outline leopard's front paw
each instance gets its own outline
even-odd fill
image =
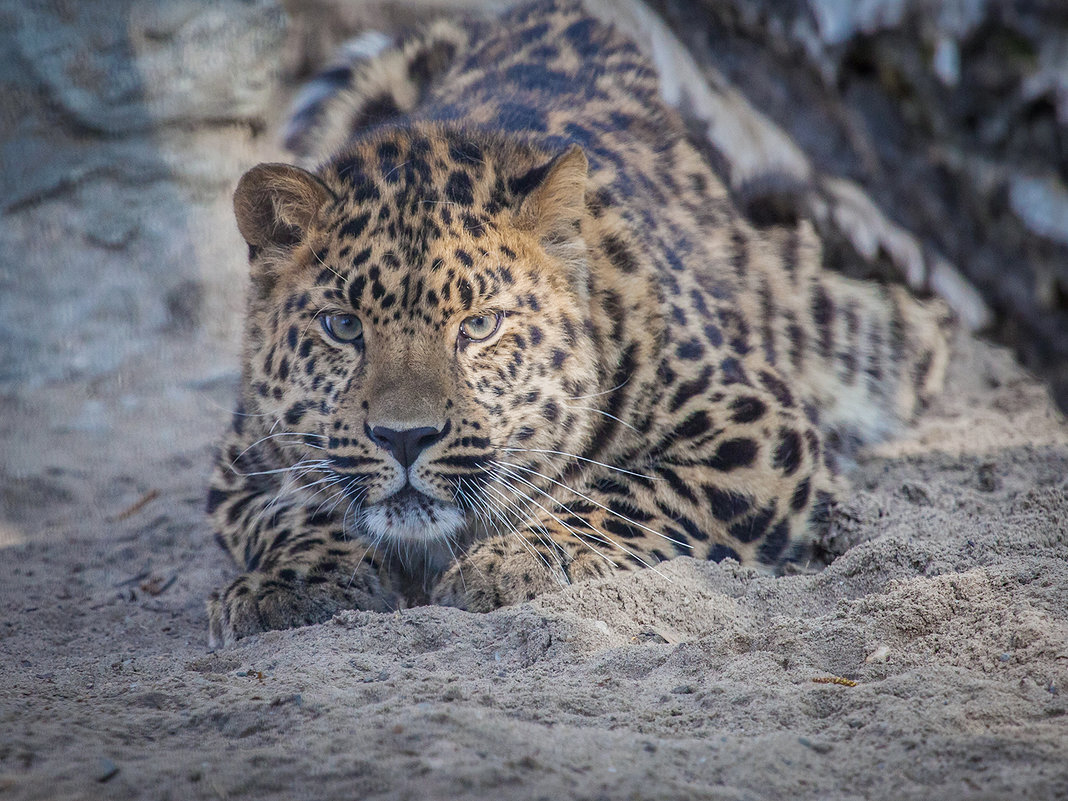
[[[431,595],[431,602],[438,605],[451,606],[474,612],[487,612],[500,607],[524,602],[544,593],[561,589],[570,582],[561,566],[555,565],[550,569],[545,564],[535,561],[533,556],[526,551],[510,552],[497,549],[487,549],[478,551],[456,562],[441,576]]]
[[[366,571],[360,571],[360,575],[353,577],[340,576],[314,583],[305,582],[293,583],[259,572],[249,572],[238,577],[226,588],[212,593],[207,604],[209,620],[209,648],[227,647],[243,637],[269,630],[285,629],[325,622],[338,612],[347,609],[362,609],[376,611],[388,611],[396,606],[390,593],[385,590],[374,575],[365,575]]]

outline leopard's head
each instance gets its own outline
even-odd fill
[[[474,531],[494,531],[506,521],[536,511],[564,454],[580,454],[593,429],[587,397],[599,390],[599,368],[591,323],[587,253],[582,234],[588,161],[577,146],[553,157],[518,145],[437,130],[421,132],[380,131],[313,173],[289,165],[263,164],[244,174],[234,197],[238,226],[249,247],[252,278],[246,340],[244,389],[246,406],[263,421],[269,443],[326,509],[338,507],[361,535],[388,543],[434,542]]]

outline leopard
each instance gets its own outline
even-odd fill
[[[329,87],[290,144],[303,163],[261,163],[241,176],[233,196],[237,228],[248,247],[249,279],[238,404],[217,452],[206,505],[218,541],[241,572],[208,599],[209,643],[218,648],[259,632],[322,623],[344,609],[386,613],[428,603],[487,613],[580,583],[648,569],[678,557],[737,564],[771,576],[816,569],[829,558],[820,547],[858,447],[895,435],[940,391],[948,357],[943,309],[894,285],[852,278],[824,266],[820,240],[805,218],[758,224],[739,211],[707,149],[659,94],[656,68],[625,34],[574,0],[534,0],[486,17],[438,19],[326,75]]]

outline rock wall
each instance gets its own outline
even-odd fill
[[[39,3],[7,2],[0,6],[0,155],[0,384],[35,385],[55,379],[100,377],[165,334],[205,337],[233,345],[243,303],[244,251],[232,220],[228,197],[241,170],[273,152],[262,133],[275,113],[285,31],[285,12],[272,0],[162,3],[137,0]]]
[[[702,65],[739,88],[750,102],[787,130],[819,170],[856,181],[892,220],[918,236],[927,250],[954,263],[982,293],[997,316],[991,335],[1014,346],[1021,360],[1050,380],[1062,409],[1068,407],[1068,5],[1060,2],[988,0],[931,3],[920,0],[872,0],[860,4],[827,0],[659,0],[656,5]],[[863,261],[847,250],[831,254],[842,266],[855,269]]]

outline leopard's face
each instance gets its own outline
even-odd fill
[[[308,468],[293,474],[325,511],[339,508],[363,536],[388,542],[434,542],[470,530],[489,530],[536,507],[550,487],[548,464],[559,462],[561,453],[580,453],[593,427],[586,397],[596,391],[598,369],[590,337],[588,301],[566,268],[528,231],[516,227],[515,202],[491,199],[501,180],[490,165],[426,157],[426,170],[415,169],[406,180],[391,181],[391,167],[372,154],[360,158],[361,176],[335,183],[335,200],[324,209],[318,231],[297,249],[261,304],[253,306],[248,358],[260,410],[279,419],[275,440],[290,463]]]

